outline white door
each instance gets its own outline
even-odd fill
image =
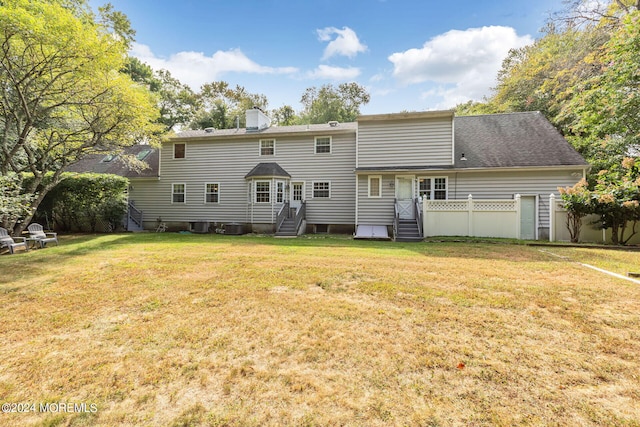
[[[300,209],[301,204],[304,199],[304,182],[291,182],[291,199],[290,204],[291,208],[295,208],[297,212],[298,207]]]
[[[521,239],[530,240],[534,240],[536,237],[536,196],[521,196]]]
[[[411,176],[396,176],[396,196],[399,212],[400,219],[415,219],[413,202],[414,196],[414,184],[413,186],[414,178]]]

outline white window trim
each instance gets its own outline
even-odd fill
[[[272,138],[267,138],[269,139],[260,139],[259,142],[259,151],[258,155],[262,157],[269,156],[275,156],[276,154],[276,139]],[[273,143],[273,154],[262,154],[262,142],[272,141]]]
[[[185,143],[179,142],[177,143],[173,143],[172,159],[177,160],[183,160],[187,158],[187,144]],[[175,149],[176,145],[184,145],[184,157],[178,158],[175,157]]]
[[[171,204],[186,204],[187,200],[186,199],[187,190],[186,192],[186,183],[180,182],[176,182],[178,183],[172,183],[171,186]],[[184,198],[183,202],[174,202],[174,195],[176,194],[183,194]],[[174,191],[176,185],[182,185],[184,189],[184,193],[177,193]]]
[[[220,183],[218,182],[205,182],[204,185],[204,203],[207,204],[220,204],[220,198],[221,200],[220,193]],[[217,189],[218,201],[216,202],[208,202],[207,199],[207,195],[211,193],[207,193],[207,185],[217,185]]]
[[[332,195],[332,186],[331,181],[313,181],[311,185],[312,199],[331,199]],[[329,191],[329,196],[327,197],[315,197],[315,185],[316,183],[320,184],[321,183],[328,183],[329,187],[328,189]],[[320,190],[323,191],[325,190]]]
[[[435,199],[435,190],[436,192],[435,183],[435,179],[445,179],[445,200],[449,200],[448,189],[449,191],[449,181],[448,176],[419,176],[417,179],[418,188],[417,189],[417,193],[419,196],[420,192],[419,183],[421,179],[429,179],[431,182],[430,198],[427,200],[441,200],[439,199]],[[442,191],[441,189],[437,191]]]
[[[316,136],[314,139],[314,154],[317,155],[328,155],[332,154],[333,147],[332,138],[331,136]],[[320,153],[317,151],[318,143],[318,139],[323,139],[325,138],[329,138],[329,152],[324,152]]]
[[[277,204],[281,204],[286,202],[286,185],[287,185],[286,181],[282,180],[276,180],[275,183],[275,203]],[[279,185],[283,186],[282,187],[282,193],[280,193],[282,196],[282,200],[278,202],[279,189]]]
[[[368,197],[371,198],[381,198],[382,196],[382,175],[369,175],[368,178]],[[378,195],[372,195],[371,191],[372,187],[371,179],[378,179]]]
[[[253,183],[254,191],[253,189],[254,193],[253,199],[255,204],[271,204],[273,197],[273,193],[272,195],[273,190],[272,181],[270,180],[255,180]],[[266,202],[262,201],[258,201],[258,193],[257,188],[259,183],[268,183],[269,185],[269,201]]]

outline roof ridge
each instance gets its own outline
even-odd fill
[[[535,114],[539,114],[544,116],[541,111],[537,110],[534,110],[530,111],[524,111],[512,112],[496,113],[482,114],[464,115],[460,116],[456,115],[455,118],[476,117],[490,117],[501,116],[514,115]]]

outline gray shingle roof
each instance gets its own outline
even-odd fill
[[[455,168],[539,167],[570,165],[585,166],[587,163],[540,112],[523,112],[517,113],[455,117],[454,121],[455,145]],[[467,161],[460,160],[463,154]]]
[[[151,150],[142,160],[148,164],[149,168],[139,172],[132,170],[117,156],[110,161],[104,161],[107,156],[106,153],[88,155],[81,160],[71,165],[66,169],[70,172],[85,173],[100,173],[113,174],[131,178],[138,178],[159,177],[159,150],[147,145],[136,145],[124,149],[123,154],[136,156],[146,150]]]
[[[177,133],[173,138],[175,139],[203,137],[242,136],[264,135],[271,136],[280,134],[316,132],[336,132],[351,131],[355,132],[357,129],[357,122],[348,122],[346,123],[339,123],[334,128],[328,124],[295,125],[291,126],[272,126],[261,131],[248,131],[244,128],[235,129],[216,129],[211,132],[203,130],[188,130]]]
[[[245,179],[253,177],[282,177],[289,178],[292,176],[284,170],[281,166],[276,163],[258,163],[245,177]]]

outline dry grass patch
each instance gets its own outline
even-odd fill
[[[430,425],[640,425],[640,387],[638,355],[640,351],[640,288],[522,246],[486,244],[358,242],[342,238],[279,240],[270,238],[140,234],[69,238],[58,247],[0,258],[0,361],[0,402],[95,402],[97,413],[13,413],[1,415],[0,422],[16,425],[213,425],[226,426],[301,425]]]

